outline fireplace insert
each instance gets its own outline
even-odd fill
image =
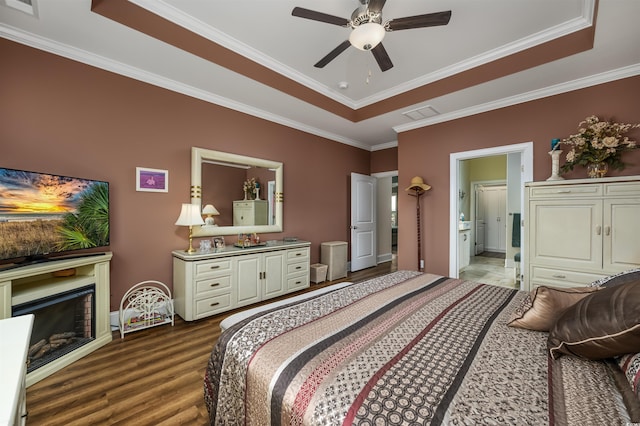
[[[32,371],[79,348],[95,339],[95,284],[23,303],[12,307],[12,316],[31,314],[35,316],[28,354],[27,373]]]

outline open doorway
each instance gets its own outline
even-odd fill
[[[378,214],[378,243],[377,241],[378,264],[386,262],[390,262],[394,263],[396,261],[397,249],[398,213],[397,209],[398,183],[398,171],[391,171],[371,174],[378,179],[377,216]]]
[[[462,228],[467,228],[468,235],[475,234],[475,217],[469,218],[472,214],[461,216],[465,207],[470,214],[471,195],[471,188],[469,178],[465,176],[464,161],[496,156],[506,156],[507,162],[506,183],[507,191],[505,213],[505,220],[509,219],[508,212],[517,213],[516,218],[521,218],[524,211],[524,183],[532,180],[533,154],[533,142],[503,146],[450,154],[450,260],[449,273],[450,277],[459,277],[461,261],[466,262],[461,257],[465,252],[461,235],[466,233]],[[514,252],[520,253],[519,259],[524,259],[523,251],[527,248],[523,238],[518,247],[508,247],[512,244],[505,244],[505,259],[503,260],[505,267],[514,267]],[[505,227],[509,233],[505,241],[509,241],[509,236],[513,229],[513,225]],[[513,224],[517,224],[519,233],[522,221],[519,220]],[[469,247],[468,253],[472,254],[473,250]],[[476,234],[471,237],[475,243]],[[465,201],[465,194],[469,199]],[[509,192],[516,195],[510,196]],[[515,216],[510,216],[511,221]]]

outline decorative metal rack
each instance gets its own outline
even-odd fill
[[[125,293],[121,301],[119,314],[121,339],[123,339],[125,334],[136,331],[169,323],[174,326],[174,308],[170,289],[163,283],[158,281],[148,280],[134,285]]]

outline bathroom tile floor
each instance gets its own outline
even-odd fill
[[[460,272],[459,277],[462,279],[512,288],[517,288],[514,276],[514,272],[513,268],[507,268],[504,266],[505,260],[502,258],[479,256],[471,256],[470,265],[465,268]]]

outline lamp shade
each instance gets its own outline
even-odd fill
[[[184,203],[183,202],[181,210],[180,215],[175,224],[175,225],[184,226],[200,225],[205,224],[201,216],[199,205]]]
[[[354,29],[349,36],[349,40],[352,45],[358,49],[365,51],[371,50],[383,40],[386,31],[382,25],[374,22],[369,22],[360,25]]]
[[[218,215],[220,214],[215,207],[211,204],[206,204],[202,211],[202,214],[209,215]]]

